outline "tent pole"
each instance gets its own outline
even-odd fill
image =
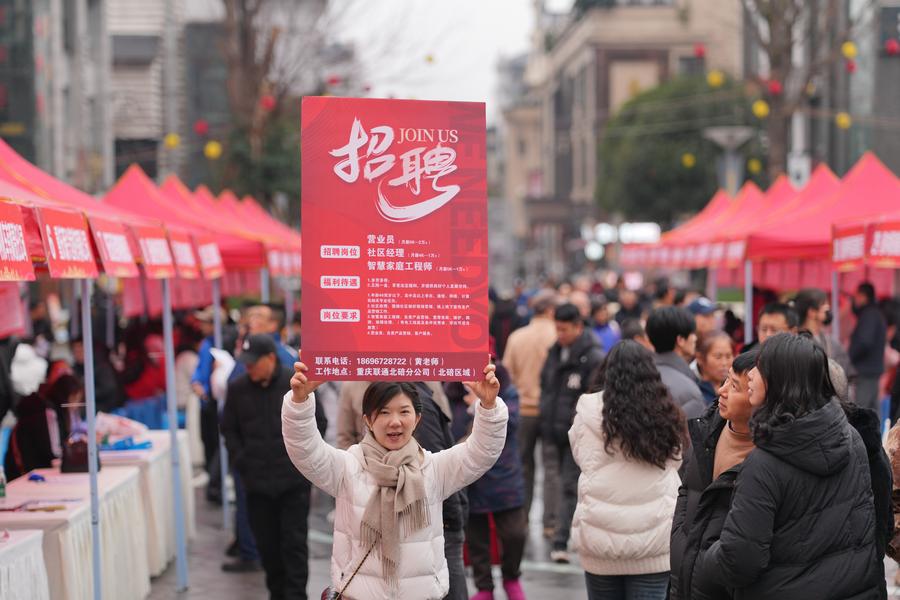
[[[171,279],[162,279],[163,295],[163,324],[165,351],[166,394],[167,406],[168,424],[170,435],[170,446],[173,486],[173,502],[175,511],[177,586],[176,591],[180,592],[188,589],[188,578],[185,533],[185,523],[183,497],[181,482],[180,456],[177,433],[178,429],[176,403],[172,304],[171,297]]]
[[[292,291],[288,283],[287,278],[285,278],[282,286],[284,294],[285,317],[286,323],[290,324],[292,322],[294,311],[294,299]]]
[[[69,327],[70,340],[81,336],[81,323],[79,307],[80,288],[78,280],[72,280],[71,299],[71,304],[69,308],[69,316],[70,320]]]
[[[223,530],[228,530],[231,524],[230,511],[230,507],[226,492],[227,487],[226,484],[228,472],[228,463],[227,450],[220,430],[217,426],[216,431],[218,441],[220,464]],[[221,279],[215,279],[212,283],[212,302],[214,309],[214,347],[222,350],[223,344],[223,327],[220,309],[221,305]],[[209,402],[217,402],[215,398],[210,398]]]
[[[113,286],[111,282],[107,285],[106,296],[106,346],[109,350],[113,350],[115,345],[115,325],[116,321],[115,314],[115,302],[113,292]]]
[[[101,564],[99,514],[98,473],[98,454],[96,438],[96,409],[93,336],[90,308],[91,280],[85,278],[81,283],[83,300],[81,307],[82,320],[86,325],[83,329],[85,405],[88,431],[88,464],[89,468],[93,569],[93,596],[95,600],[99,600],[102,596]]]
[[[840,343],[840,291],[839,287],[840,283],[840,275],[838,271],[832,269],[831,278],[831,300],[832,316],[831,333],[832,337],[836,343]]]
[[[718,269],[714,267],[707,268],[706,297],[715,303],[717,298],[718,292],[717,286],[718,284],[717,279],[718,273]]]
[[[745,317],[744,324],[744,343],[749,344],[753,339],[753,263],[749,260],[744,260],[744,276],[745,274],[744,289]]]
[[[266,304],[270,302],[270,282],[269,271],[268,267],[263,267],[260,271],[261,297],[261,303]]]

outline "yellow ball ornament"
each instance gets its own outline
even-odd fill
[[[855,43],[851,41],[847,41],[842,44],[841,49],[842,54],[846,59],[851,60],[857,57],[858,53],[857,47]]]
[[[719,88],[724,84],[725,80],[725,76],[723,72],[718,70],[712,70],[707,73],[707,84],[712,88]]]
[[[204,147],[204,154],[207,159],[212,160],[216,160],[221,157],[222,153],[222,145],[217,141],[213,140],[206,143]]]
[[[172,150],[176,148],[180,145],[181,141],[180,136],[176,133],[169,133],[164,136],[163,142],[166,149]]]
[[[682,154],[681,159],[682,166],[687,169],[692,169],[696,164],[696,156],[692,153],[687,153]]]
[[[752,111],[755,117],[759,119],[764,119],[769,116],[770,112],[770,108],[768,103],[764,100],[760,99],[755,101],[752,105]]]
[[[846,112],[840,112],[835,115],[835,123],[837,127],[843,130],[849,129],[852,125],[853,121],[851,116]]]
[[[762,170],[762,161],[757,158],[752,158],[748,160],[747,167],[750,173],[755,175],[760,173]]]

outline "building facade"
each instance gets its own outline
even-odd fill
[[[743,9],[740,0],[620,0],[612,6],[592,9],[564,20],[558,15],[548,15],[539,1],[535,3],[537,29],[533,35],[528,67],[524,75],[530,91],[518,103],[503,111],[506,130],[507,191],[526,247],[526,260],[531,271],[559,277],[584,261],[579,244],[581,225],[595,219],[597,152],[607,121],[632,97],[679,74],[693,74],[716,68],[735,78],[743,78],[746,58]]]

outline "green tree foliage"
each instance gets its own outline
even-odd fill
[[[234,127],[225,145],[226,151],[222,158],[222,170],[216,178],[220,189],[229,188],[240,196],[248,193],[268,207],[277,192],[285,193],[290,203],[290,218],[299,214],[300,181],[300,157],[299,118],[298,114],[278,115],[268,122],[263,131],[261,152],[258,158],[254,158],[251,148],[249,132],[246,127]]]
[[[703,129],[714,126],[743,125],[759,127],[750,109],[752,98],[739,83],[727,81],[717,89],[710,88],[703,76],[677,78],[638,95],[623,106],[601,134],[596,197],[602,210],[634,220],[651,220],[669,226],[681,216],[702,209],[718,188],[717,163],[722,151],[713,143],[703,138]],[[763,156],[758,135],[742,148],[746,158]],[[681,157],[689,153],[697,159],[692,168],[686,168]],[[757,180],[763,187],[766,182]]]

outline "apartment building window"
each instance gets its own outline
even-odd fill
[[[697,75],[705,73],[705,60],[703,57],[687,56],[681,56],[678,60],[678,72],[682,75]]]

